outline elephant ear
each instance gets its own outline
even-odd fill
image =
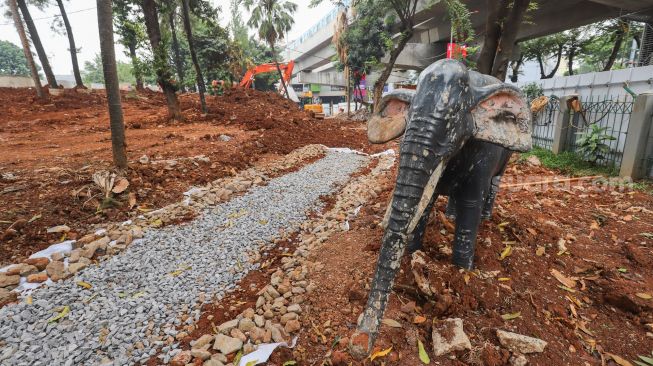
[[[368,121],[367,126],[368,139],[371,143],[380,144],[387,142],[400,136],[403,134],[406,126],[406,121],[405,117],[415,94],[415,90],[405,89],[397,89],[383,97],[379,105],[379,111],[372,116]]]
[[[476,102],[471,112],[475,127],[474,137],[479,140],[495,143],[513,151],[528,151],[532,148],[531,114],[526,101],[518,88],[501,83],[482,87],[476,90],[475,96]]]

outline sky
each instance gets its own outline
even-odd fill
[[[82,69],[85,61],[91,61],[100,50],[95,1],[89,0],[70,0],[66,3],[66,8],[75,39],[76,45],[82,51],[77,55]],[[59,15],[59,8],[55,5],[41,11],[34,7],[30,7],[30,13],[34,20],[55,75],[72,75],[72,70],[67,37],[63,34],[58,34],[52,31],[51,27],[54,15]],[[289,41],[298,37],[321,19],[333,6],[328,0],[324,0],[321,5],[315,8],[309,8],[310,0],[293,0],[299,6],[295,16],[295,23],[288,35]],[[0,17],[0,40],[9,41],[20,46],[20,41],[11,18]],[[215,5],[221,7],[220,20],[222,25],[226,26],[229,21],[229,0],[209,0]],[[120,45],[116,44],[116,57],[124,62],[128,61]],[[248,15],[245,9],[241,9],[244,20],[248,19]],[[1,9],[3,13],[7,9]]]

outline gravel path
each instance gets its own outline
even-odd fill
[[[319,196],[332,192],[368,161],[365,156],[331,151],[324,158],[293,173],[271,180],[267,186],[254,187],[247,194],[205,211],[200,217],[188,223],[147,232],[143,240],[136,241],[125,251],[96,266],[89,267],[72,278],[35,291],[32,306],[22,303],[0,309],[0,365],[124,365],[146,360],[162,347],[166,363],[175,352],[176,344],[168,345],[164,340],[177,334],[176,327],[181,324],[180,317],[185,314],[189,316],[185,323],[192,324],[198,317],[202,299],[209,301],[214,294],[220,297],[250,270],[256,267],[248,262],[245,252],[257,249],[262,242],[278,235],[279,229],[292,229],[306,219],[306,212],[320,206]],[[48,322],[62,306],[68,306],[70,311],[67,316],[58,321]],[[93,286],[90,290],[77,285],[77,281],[85,281]]]

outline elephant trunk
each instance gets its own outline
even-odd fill
[[[439,179],[444,169],[446,160],[442,152],[447,150],[446,136],[442,136],[442,127],[447,124],[445,109],[431,114],[424,118],[413,118],[407,127],[401,150],[398,174],[386,228],[366,307],[359,320],[356,334],[351,338],[351,351],[354,356],[364,357],[373,346],[392,286],[407,244],[411,237],[416,226],[434,194]]]

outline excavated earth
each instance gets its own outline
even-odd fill
[[[25,360],[64,360],[70,352],[73,365],[124,360],[150,364],[226,366],[255,349],[257,344],[297,339],[295,348],[277,348],[267,365],[421,365],[417,343],[423,344],[432,365],[627,365],[653,352],[653,195],[626,187],[606,187],[603,181],[578,181],[544,188],[537,184],[503,188],[491,219],[481,224],[476,253],[476,270],[467,273],[450,266],[453,223],[443,215],[447,199],[439,198],[426,231],[421,265],[411,265],[411,255],[405,255],[376,345],[374,359],[353,360],[346,348],[367,297],[383,231],[379,225],[392,192],[396,171],[393,155],[365,157],[342,151],[295,150],[312,143],[376,153],[398,145],[371,146],[366,143],[364,123],[335,120],[315,121],[274,94],[236,90],[222,97],[209,97],[209,114],[203,117],[193,96],[181,96],[186,122],[168,122],[162,98],[157,93],[124,95],[130,165],[128,190],[116,196],[113,207],[98,209],[101,199],[90,178],[95,171],[110,168],[108,119],[102,94],[67,94],[44,103],[33,101],[29,91],[0,89],[5,115],[0,123],[0,198],[4,209],[0,214],[0,265],[15,263],[53,243],[87,234],[93,227],[151,214],[151,210],[188,199],[183,193],[194,187],[219,188],[223,179],[262,179],[239,194],[215,202],[202,191],[190,197],[203,202],[194,214],[171,221],[162,229],[148,228],[142,241],[135,241],[122,252],[99,260],[76,275],[4,307],[0,327],[13,333],[0,332],[0,360],[23,355]],[[451,318],[460,318],[470,347],[436,357],[433,349],[434,331]],[[559,173],[515,159],[508,169],[505,184],[566,178]],[[547,341],[544,351],[520,355],[501,343],[496,330],[504,330]],[[296,206],[267,202],[263,196],[295,189],[307,192],[286,192],[303,204]],[[282,210],[292,211],[297,220],[260,218]],[[133,258],[146,257],[148,244],[161,251],[139,267]],[[44,356],[36,345],[42,334],[55,354]],[[72,229],[66,233],[46,234],[46,228],[66,224]],[[105,312],[126,316],[122,321],[106,322]],[[316,181],[333,182],[326,190],[309,188]],[[221,236],[230,231],[241,239],[234,244]],[[70,313],[48,324],[68,304]],[[260,241],[250,235],[267,226]],[[292,164],[277,163],[292,154]],[[90,290],[77,283],[89,278]],[[84,359],[89,349],[102,351]],[[314,209],[308,216],[296,211]],[[327,165],[344,164],[342,170]]]
[[[164,98],[158,93],[123,93],[127,146],[130,168],[126,175],[133,197],[131,202],[126,193],[98,210],[103,198],[92,179],[93,173],[111,168],[111,145],[106,99],[102,90],[87,94],[67,90],[63,96],[53,96],[46,102],[37,101],[32,90],[0,88],[0,105],[4,113],[0,120],[0,225],[0,266],[18,262],[33,253],[61,240],[61,233],[46,233],[47,228],[65,224],[72,229],[65,236],[70,239],[79,238],[88,225],[128,219],[134,212],[156,209],[180,199],[190,186],[198,186],[219,178],[232,176],[260,160],[265,161],[287,154],[296,148],[315,143],[370,151],[383,149],[366,144],[364,125],[340,120],[315,120],[288,101],[275,94],[250,90],[234,89],[219,97],[207,96],[209,114],[202,115],[196,95],[181,95],[180,100],[185,121],[168,121]]]

